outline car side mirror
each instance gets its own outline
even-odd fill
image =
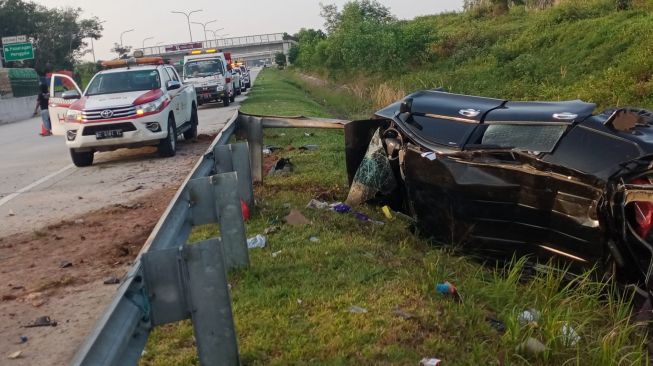
[[[400,105],[399,111],[401,114],[406,113],[411,113],[412,105],[412,99],[408,99],[403,101],[402,101]]]
[[[75,90],[72,90],[62,93],[62,99],[67,100],[80,99],[81,97],[81,95]]]
[[[181,84],[179,81],[173,80],[171,80],[166,83],[166,89],[169,90],[174,90],[179,89],[181,88]]]

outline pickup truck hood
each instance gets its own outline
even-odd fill
[[[133,105],[138,98],[152,91],[136,91],[132,92],[86,96],[83,98],[84,102],[83,110],[93,110],[107,108],[113,108],[123,106]]]

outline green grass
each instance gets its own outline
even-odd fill
[[[230,274],[233,308],[242,362],[246,365],[337,365],[386,364],[415,365],[424,357],[439,357],[448,365],[627,365],[648,363],[644,330],[629,322],[630,308],[627,302],[610,295],[612,288],[593,281],[589,274],[563,282],[563,274],[551,269],[543,271],[526,281],[521,275],[525,261],[517,260],[507,269],[482,266],[444,247],[437,247],[409,230],[410,224],[399,219],[388,222],[374,205],[359,208],[375,219],[387,221],[383,226],[358,221],[354,216],[304,208],[310,199],[319,198],[329,201],[345,200],[347,192],[342,131],[273,129],[265,131],[265,143],[285,147],[276,156],[291,158],[296,169],[291,175],[268,177],[254,190],[258,203],[247,226],[248,237],[261,233],[269,226],[281,225],[281,230],[268,236],[268,247],[250,251],[251,268]],[[260,75],[249,99],[243,105],[244,112],[259,114],[326,116],[328,108],[310,100],[291,78],[289,72],[267,69]],[[188,321],[157,328],[152,334],[140,365],[198,365],[192,327]],[[531,335],[546,344],[547,352],[536,356],[516,352],[516,347]],[[456,284],[464,298],[462,303],[435,293],[434,285],[445,280]],[[299,209],[313,224],[305,227],[294,227],[282,224],[290,207]],[[543,316],[538,323],[524,326],[518,324],[517,317],[526,308],[537,308]],[[566,345],[560,331],[565,324],[571,325],[582,338],[575,346]],[[191,242],[219,235],[216,226],[205,226],[194,230]],[[489,326],[488,317],[499,319],[507,326],[504,334]],[[310,143],[320,145],[320,150],[308,152],[288,149]],[[353,305],[365,308],[368,313],[356,314],[348,311]],[[395,314],[398,309],[413,316],[406,320]],[[309,240],[313,236],[321,240],[316,243]],[[304,132],[315,133],[308,138]]]

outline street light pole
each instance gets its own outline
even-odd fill
[[[217,32],[223,30],[224,30],[224,28],[220,28],[215,30],[211,30],[209,29],[208,31],[213,33],[214,39],[218,39],[218,35]]]
[[[171,13],[183,14],[187,18],[189,34],[190,38],[190,42],[193,42],[192,37],[191,25],[190,19],[190,15],[197,12],[201,12],[202,10],[203,9],[199,9],[186,13],[187,12],[175,11],[171,11]]]
[[[120,35],[120,45],[122,48],[123,44],[123,35],[130,32],[134,31],[134,29],[128,29],[130,30],[123,31]]]
[[[145,41],[150,40],[155,38],[153,37],[148,37],[144,39],[143,39],[142,44],[142,48],[144,51],[145,45]]]
[[[218,21],[216,20],[211,20],[211,21],[204,23],[196,22],[192,22],[193,24],[197,24],[202,26],[203,28],[204,33],[205,37],[205,42],[208,41],[206,34],[206,26],[211,23]]]

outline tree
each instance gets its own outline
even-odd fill
[[[124,58],[128,55],[132,48],[131,46],[124,46],[117,43],[114,43],[114,47],[109,51],[116,53],[118,56],[118,58]]]
[[[320,14],[325,20],[324,26],[329,34],[336,31],[347,17],[355,17],[360,21],[371,21],[381,23],[387,23],[396,21],[396,17],[393,16],[389,8],[381,4],[375,0],[356,0],[347,2],[344,6],[341,12],[338,8],[336,4],[324,4],[320,3],[321,10]]]
[[[275,54],[275,63],[280,67],[284,67],[286,64],[287,63],[286,56],[283,52],[279,52]]]
[[[297,61],[299,57],[300,49],[299,45],[295,44],[294,44],[290,47],[289,51],[288,60],[290,63],[291,64],[295,64]]]
[[[11,63],[7,66],[19,66],[34,67],[40,74],[59,69],[66,69],[71,70],[78,59],[86,53],[87,44],[84,40],[88,38],[99,39],[103,29],[97,18],[80,19],[81,8],[58,8],[50,9],[34,3],[21,0],[0,0],[0,36],[26,35],[33,44],[35,51],[35,59],[17,63]]]

